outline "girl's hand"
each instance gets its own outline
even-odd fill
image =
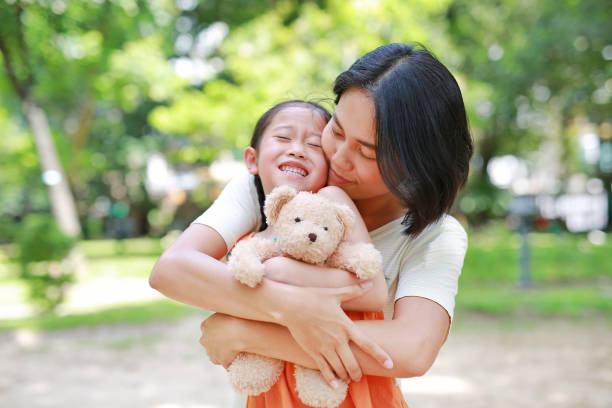
[[[346,315],[340,306],[341,302],[360,296],[372,287],[372,281],[367,281],[362,283],[339,288],[302,288],[298,294],[287,301],[287,308],[281,319],[281,324],[287,327],[296,341],[313,360],[324,377],[333,388],[337,384],[336,376],[347,382],[349,378],[355,381],[359,381],[363,373],[349,345],[350,340],[386,368],[392,368],[393,364],[389,356],[380,346],[368,339]]]
[[[236,341],[242,337],[238,333],[240,326],[241,319],[218,313],[214,313],[200,324],[201,334],[200,343],[206,350],[208,357],[214,364],[221,365],[227,369],[241,350]]]

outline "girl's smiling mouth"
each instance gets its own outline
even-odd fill
[[[286,173],[290,173],[301,176],[302,177],[306,177],[309,173],[307,169],[304,166],[297,162],[283,162],[279,167],[280,170]]]

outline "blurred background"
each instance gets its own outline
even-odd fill
[[[336,76],[363,54],[385,43],[418,41],[431,50],[455,74],[463,93],[476,146],[468,185],[458,199],[454,213],[469,233],[470,245],[462,274],[452,334],[431,371],[424,377],[401,382],[410,407],[544,407],[608,407],[612,405],[612,254],[611,226],[612,138],[612,6],[604,0],[499,0],[486,2],[470,0],[319,0],[0,0],[0,294],[0,397],[5,407],[230,407],[232,399],[223,369],[211,366],[198,343],[199,323],[208,313],[167,300],[148,287],[147,277],[157,257],[191,221],[210,205],[227,181],[243,169],[242,156],[256,119],[271,105],[288,98],[319,99],[333,111],[331,87]]]

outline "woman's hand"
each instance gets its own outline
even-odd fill
[[[227,369],[241,350],[237,342],[242,336],[238,334],[241,327],[241,319],[218,313],[214,313],[200,324],[201,334],[200,343],[206,350],[208,357],[214,364],[221,365]]]
[[[287,300],[285,309],[280,323],[287,327],[297,343],[312,359],[324,377],[333,388],[336,383],[336,376],[346,381],[350,378],[355,381],[359,381],[363,373],[349,345],[350,340],[386,368],[392,368],[393,364],[389,356],[380,346],[368,339],[346,315],[339,305],[343,302],[362,295],[373,286],[371,281],[339,288],[296,288],[296,295]]]

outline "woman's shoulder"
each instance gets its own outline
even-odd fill
[[[467,236],[467,234],[463,226],[456,218],[449,214],[445,214],[436,222],[427,227],[427,229],[431,229],[431,231],[442,233],[447,232],[452,232],[461,234]]]
[[[458,220],[449,214],[444,214],[440,219],[426,227],[420,234],[415,237],[411,237],[403,233],[406,227],[403,222],[404,217],[396,219],[386,224],[371,232],[372,237],[373,236],[387,237],[392,236],[397,239],[401,236],[407,241],[419,241],[426,240],[439,235],[447,233],[452,233],[464,236],[467,240],[467,234],[464,228]]]
[[[458,251],[463,253],[467,250],[468,236],[462,224],[455,218],[449,214],[445,214],[436,222],[431,224],[427,227],[416,237],[412,240],[411,245],[413,248],[420,247],[427,247],[433,250],[440,251],[449,250]]]

